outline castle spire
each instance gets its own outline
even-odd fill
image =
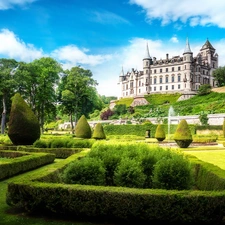
[[[124,74],[123,65],[122,68],[120,76],[124,76]]]
[[[148,42],[146,45],[146,50],[145,54],[144,59],[151,59],[148,46]]]
[[[184,53],[191,53],[191,51],[189,43],[188,36],[186,40],[186,44],[185,48]]]

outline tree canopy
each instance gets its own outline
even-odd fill
[[[212,74],[215,79],[217,83],[217,86],[220,87],[225,86],[225,65],[224,67],[220,67],[213,71],[213,74]]]

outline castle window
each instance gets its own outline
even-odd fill
[[[172,81],[173,83],[175,79],[173,75],[171,79]]]
[[[148,74],[148,70],[146,70],[146,74]]]
[[[180,71],[180,66],[178,66],[178,71]]]
[[[181,80],[181,76],[179,74],[178,76],[178,82],[182,81]]]
[[[215,63],[213,63],[213,68],[215,68]]]
[[[204,76],[205,72],[203,69],[203,74]]]
[[[160,83],[162,83],[162,77],[160,77]]]
[[[168,72],[168,68],[166,68],[166,72]]]
[[[186,66],[185,64],[185,68],[186,70]]]
[[[162,86],[160,86],[160,92],[162,90]]]
[[[130,88],[133,88],[133,82],[130,83]]]
[[[160,73],[162,73],[162,69],[160,69]]]
[[[126,89],[128,89],[128,84],[126,84]]]
[[[155,68],[154,73],[156,73],[156,69]]]
[[[166,84],[166,90],[168,90],[168,86]]]
[[[141,81],[139,81],[139,86],[141,86]]]
[[[154,87],[154,91],[156,91],[156,87]]]
[[[146,62],[146,66],[148,66],[149,65],[147,60]]]
[[[174,71],[174,67],[172,67],[172,71]]]
[[[141,93],[141,89],[139,89],[139,93]]]
[[[172,90],[174,90],[174,85],[172,85]]]
[[[186,57],[184,57],[184,61],[186,61]]]
[[[157,80],[155,76],[154,79],[154,84],[156,84]]]
[[[166,83],[168,83],[168,76],[166,76]]]
[[[180,84],[178,84],[178,89],[180,89]]]

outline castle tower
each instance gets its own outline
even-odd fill
[[[143,81],[145,90],[142,91],[147,94],[148,93],[150,92],[150,74],[151,70],[152,58],[150,56],[149,51],[148,44],[147,42],[145,55],[143,59]]]
[[[193,79],[192,62],[193,58],[193,54],[190,48],[189,41],[187,37],[186,42],[186,44],[185,49],[183,55],[183,72],[184,70],[183,77],[183,89],[186,91],[191,91],[193,89],[192,85]]]

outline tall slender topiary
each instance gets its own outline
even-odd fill
[[[91,138],[92,134],[92,132],[90,126],[87,121],[86,117],[83,114],[78,121],[76,126],[75,129],[75,136],[81,138]]]
[[[223,124],[223,137],[225,137],[225,119],[224,117]]]
[[[31,109],[23,99],[18,92],[12,97],[12,101],[10,114],[8,126],[9,126],[8,135],[10,139],[14,145],[31,145],[37,140],[40,138],[40,128],[39,123],[37,118]]]
[[[97,139],[106,139],[106,135],[105,135],[103,127],[101,123],[97,123],[94,129],[94,131],[92,137],[92,138]]]
[[[155,136],[155,138],[159,141],[163,141],[166,137],[165,132],[162,125],[160,124],[159,123],[156,129]]]
[[[182,119],[178,125],[176,130],[174,134],[174,139],[180,148],[186,148],[191,144],[193,140],[192,137],[191,132],[188,125],[186,120],[184,119]]]

